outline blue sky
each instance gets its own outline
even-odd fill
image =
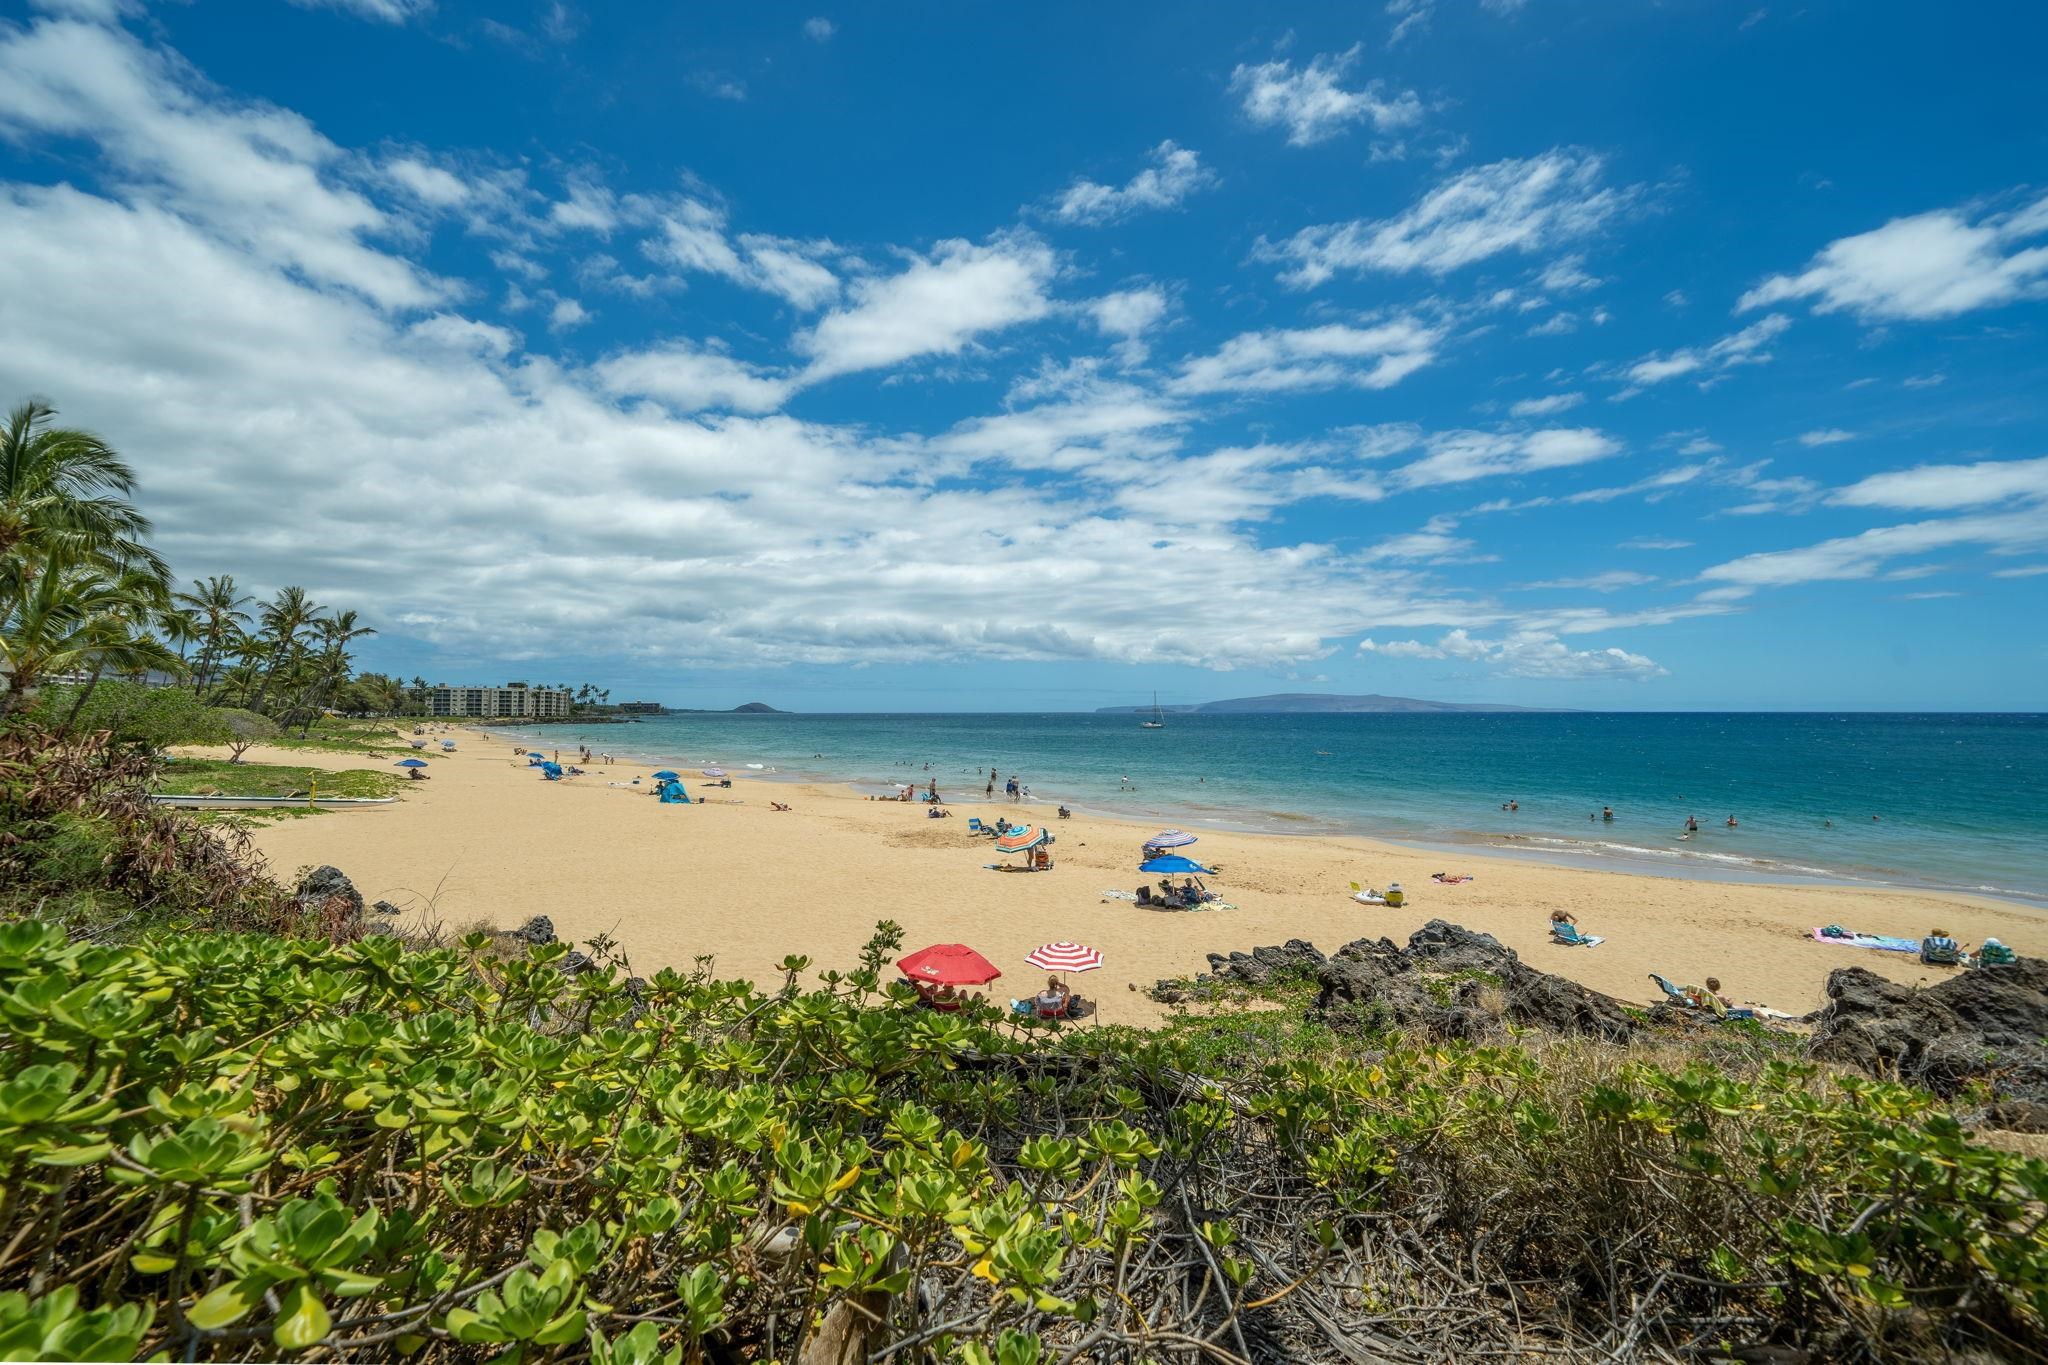
[[[9,0],[0,19],[0,394],[40,393],[130,454],[179,573],[232,572],[254,590],[293,582],[376,623],[365,664],[444,680],[564,679],[692,706],[762,699],[793,709],[1052,709],[1307,689],[1618,708],[2038,709],[2047,704],[2048,496],[2048,136],[2035,93],[2048,20],[2036,6],[1401,0],[1382,6],[703,7],[357,0],[146,6],[139,0]]]

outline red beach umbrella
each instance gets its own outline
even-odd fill
[[[999,979],[1001,971],[976,951],[962,944],[937,944],[899,959],[896,965],[913,981],[955,985],[980,985]]]
[[[1090,971],[1102,967],[1104,959],[1098,950],[1073,942],[1061,941],[1044,945],[1027,955],[1026,962],[1047,971],[1074,973]]]

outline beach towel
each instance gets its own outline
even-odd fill
[[[1474,880],[1474,876],[1467,874],[1454,874],[1437,873],[1432,875],[1432,880],[1447,885],[1460,884]]]
[[[1855,934],[1844,937],[1827,935],[1822,928],[1816,927],[1810,936],[1817,941],[1836,945],[1917,954],[1921,951],[1919,942],[1908,939],[1865,934]]]
[[[1101,892],[1102,898],[1106,900],[1118,900],[1132,902],[1136,902],[1137,898],[1136,893],[1117,889],[1109,889]]]
[[[1562,924],[1553,924],[1551,931],[1552,941],[1563,946],[1595,946],[1604,941],[1604,937],[1579,934],[1573,926]]]

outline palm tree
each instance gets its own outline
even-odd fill
[[[64,565],[76,565],[82,555],[98,554],[124,565],[133,565],[161,579],[168,575],[164,562],[141,541],[151,524],[127,499],[135,487],[134,471],[108,444],[88,431],[53,426],[55,411],[48,403],[31,398],[17,405],[0,428],[0,581],[0,602],[0,615],[28,594],[27,577],[40,566],[58,563],[47,556],[62,551]]]
[[[245,608],[255,600],[239,592],[232,575],[216,575],[192,584],[193,591],[175,593],[175,600],[198,619],[200,630],[198,641],[200,648],[194,672],[194,694],[201,693],[222,665],[230,646],[250,620]]]
[[[0,661],[6,665],[9,689],[0,695],[0,718],[24,709],[44,682],[59,676],[89,674],[94,684],[103,672],[179,671],[178,657],[152,632],[153,616],[163,602],[161,579],[144,568],[110,572],[96,555],[67,556],[61,548],[34,556],[37,570],[25,579],[25,591],[0,630]],[[89,682],[77,705],[92,689]]]
[[[263,607],[259,616],[259,637],[268,656],[268,666],[250,708],[261,712],[268,692],[280,669],[297,664],[303,653],[304,643],[300,634],[317,619],[320,608],[310,600],[302,587],[288,586],[279,590],[271,602]]]
[[[377,633],[374,628],[357,625],[358,613],[353,610],[344,610],[331,617],[320,620],[315,624],[322,642],[318,679],[315,688],[314,704],[308,709],[301,737],[308,736],[313,721],[326,701],[349,676],[348,645],[358,638]]]

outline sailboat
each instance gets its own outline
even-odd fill
[[[1157,701],[1157,695],[1155,691],[1151,718],[1141,722],[1141,728],[1152,729],[1161,729],[1166,728],[1163,716]]]

